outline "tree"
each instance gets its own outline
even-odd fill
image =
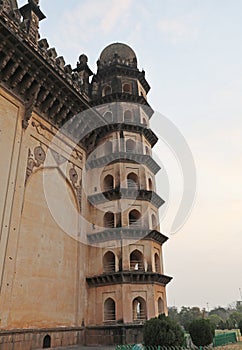
[[[235,327],[235,324],[238,324],[241,319],[242,321],[242,313],[238,311],[233,311],[229,316],[229,318],[231,321],[234,327]]]
[[[176,307],[174,305],[173,307],[169,307],[168,310],[168,315],[170,319],[176,322],[180,323],[180,316],[178,311]]]
[[[206,346],[212,343],[215,332],[215,328],[214,327],[210,322],[209,320],[205,319],[200,319],[192,321],[189,327],[189,332],[191,336],[193,343],[197,346]]]
[[[242,333],[242,320],[240,320],[238,324],[238,328],[239,328],[241,335]]]
[[[184,335],[182,330],[179,324],[168,317],[162,314],[157,317],[149,320],[145,322],[144,329],[144,344],[150,346],[160,345],[167,346],[179,346],[183,344],[184,339]]]
[[[180,320],[180,322],[184,327],[187,331],[189,328],[189,326],[192,321],[198,319],[202,317],[202,313],[199,307],[191,307],[193,308],[182,306],[179,314]]]
[[[223,324],[223,320],[216,314],[211,314],[213,315],[208,316],[208,320],[214,325],[215,329],[219,329],[221,324]]]
[[[215,314],[217,315],[225,321],[228,317],[229,315],[228,310],[225,309],[225,308],[218,306],[220,307],[218,307],[214,309],[209,312],[209,315],[213,315]]]

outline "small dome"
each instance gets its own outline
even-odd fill
[[[128,65],[133,67],[137,67],[137,60],[135,52],[128,45],[121,43],[115,43],[108,45],[102,52],[99,59],[99,61],[100,65],[104,66],[112,64],[121,64]]]

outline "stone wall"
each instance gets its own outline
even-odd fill
[[[2,331],[0,333],[0,350],[21,350],[40,349],[44,347],[44,343],[48,346],[48,335],[49,337],[51,347],[67,346],[69,345],[84,344],[84,330],[81,328],[58,328],[56,329],[34,329],[24,330]]]

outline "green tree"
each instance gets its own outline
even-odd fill
[[[153,318],[145,322],[143,335],[144,337],[144,344],[150,346],[160,345],[167,346],[179,346],[183,344],[184,339],[184,335],[182,330],[179,324],[164,315],[159,315],[158,318]]]
[[[213,314],[209,316],[208,315],[208,320],[214,325],[215,329],[220,329],[220,325],[224,322],[223,321],[217,314]]]
[[[241,335],[242,335],[242,320],[240,320],[238,324],[238,327],[240,331]]]
[[[220,307],[218,307],[214,309],[209,312],[209,315],[213,315],[215,314],[217,315],[225,321],[228,318],[229,314],[228,310],[225,309],[225,308],[218,306]]]
[[[191,322],[202,317],[202,313],[199,307],[191,307],[193,308],[182,306],[179,314],[181,326],[182,324],[187,331]]]
[[[180,316],[178,311],[176,307],[174,305],[173,307],[169,307],[168,310],[168,315],[170,319],[179,323],[180,321]]]
[[[189,332],[191,336],[193,343],[197,346],[206,346],[212,343],[215,332],[215,328],[214,327],[210,322],[209,320],[205,319],[198,319],[193,321],[192,321],[189,327]]]
[[[234,327],[235,327],[235,324],[238,324],[241,319],[242,321],[242,312],[237,311],[233,311],[229,316],[229,318],[231,321]]]

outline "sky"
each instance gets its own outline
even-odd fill
[[[48,18],[40,23],[41,38],[47,37],[50,47],[55,47],[59,56],[64,56],[66,63],[70,63],[74,69],[80,54],[84,53],[88,56],[90,68],[95,72],[97,59],[104,47],[113,42],[123,42],[132,47],[137,55],[139,68],[145,70],[147,80],[152,88],[148,96],[150,104],[156,112],[151,126],[158,136],[163,133],[159,115],[165,116],[184,137],[192,153],[195,164],[197,179],[196,199],[190,215],[178,232],[169,235],[169,229],[180,202],[183,190],[183,178],[179,161],[167,144],[161,141],[155,146],[154,153],[161,160],[163,167],[157,178],[157,191],[162,198],[162,192],[167,192],[162,187],[162,176],[167,172],[170,193],[168,208],[162,224],[164,232],[168,234],[170,239],[164,246],[164,255],[165,273],[174,278],[167,288],[168,306],[197,306],[208,309],[218,306],[227,306],[233,302],[241,299],[239,290],[242,286],[242,93],[242,28],[241,24],[242,2],[238,0],[227,1],[223,0],[112,0],[71,0],[67,1],[47,0],[40,0],[40,8]],[[18,0],[19,5],[24,5],[27,1]]]

